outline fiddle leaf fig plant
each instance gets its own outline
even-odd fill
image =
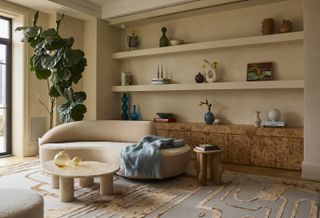
[[[56,21],[56,28],[50,28],[45,30],[37,24],[39,12],[36,12],[33,18],[33,26],[21,27],[16,28],[16,31],[24,31],[24,37],[22,38],[22,42],[27,42],[33,49],[34,53],[30,59],[30,69],[39,80],[44,80],[47,82],[48,90],[48,94],[50,98],[50,105],[49,107],[39,99],[40,103],[45,107],[50,116],[50,127],[52,129],[54,108],[58,97],[64,97],[65,102],[57,107],[62,122],[64,123],[74,121],[82,120],[87,110],[85,105],[83,103],[86,99],[86,92],[74,92],[72,86],[78,83],[81,78],[87,64],[84,52],[79,49],[73,49],[74,39],[72,38],[62,38],[59,34],[59,29],[63,16]]]

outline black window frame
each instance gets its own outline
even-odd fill
[[[4,135],[6,144],[6,151],[4,152],[0,152],[0,158],[4,156],[11,155],[12,153],[12,19],[8,17],[2,16],[0,16],[0,19],[9,21],[9,38],[1,38],[0,36],[0,44],[3,44],[7,46],[6,63],[6,97],[5,118],[5,132],[6,134]]]

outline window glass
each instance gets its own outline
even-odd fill
[[[6,63],[6,52],[7,46],[6,45],[0,44],[0,64],[5,63]]]
[[[0,38],[4,38],[8,39],[9,37],[9,26],[10,24],[8,20],[2,19],[0,17]]]

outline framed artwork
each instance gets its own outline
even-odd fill
[[[266,62],[264,63],[249,63],[247,66],[247,81],[257,81],[272,80],[272,62]]]

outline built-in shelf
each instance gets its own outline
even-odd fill
[[[170,54],[195,51],[212,49],[219,48],[246,46],[264,44],[268,44],[285,42],[298,41],[302,41],[304,37],[303,31],[298,32],[286,33],[279,34],[267,35],[247,37],[241,38],[220,40],[204,42],[185,44],[181,45],[164,47],[156,48],[142,49],[133,51],[117,52],[112,54],[113,59],[124,59],[138,57],[157,55]]]
[[[113,92],[147,92],[170,91],[190,91],[213,90],[256,90],[261,89],[259,90],[268,89],[304,89],[304,80],[279,80],[277,81],[261,81],[239,82],[224,82],[206,83],[196,84],[198,83],[188,84],[177,84],[155,85],[143,85],[121,86],[113,86],[112,89]]]

